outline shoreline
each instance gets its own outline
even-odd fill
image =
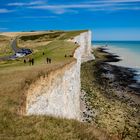
[[[119,56],[111,54],[102,48],[97,48],[95,49],[94,50],[94,54],[96,58],[95,61],[90,61],[86,63],[82,64],[81,76],[81,80],[82,90],[84,93],[81,100],[85,100],[86,109],[83,113],[84,118],[84,122],[92,123],[100,128],[104,129],[112,135],[116,135],[121,139],[136,139],[140,138],[139,131],[139,126],[140,102],[140,96],[139,89],[135,87],[129,87],[130,84],[135,83],[137,81],[133,79],[135,75],[134,71],[132,69],[120,66],[117,66],[109,64],[109,62],[116,62],[120,61]]]
[[[106,47],[97,45],[93,45],[93,48],[103,48],[103,49],[107,51],[105,52],[111,53],[113,55],[118,55],[121,60],[122,61],[120,61],[116,63],[112,63],[110,64],[114,64],[118,66],[129,67],[129,68],[140,69],[140,65],[139,58],[140,58],[138,53],[134,52],[129,49],[111,46]]]
[[[107,60],[107,63],[117,68],[123,69],[127,69],[125,70],[128,71],[130,75],[132,75],[131,79],[130,80],[130,85],[127,86],[131,89],[132,87],[132,90],[136,90],[138,93],[140,90],[140,84],[139,80],[140,80],[138,77],[138,73],[137,69],[133,67],[129,67],[128,65],[125,65],[121,62],[125,61],[120,57],[120,54],[113,53],[113,48],[112,50],[108,48],[99,48],[103,51],[102,52],[108,53],[107,54],[111,57],[113,58],[111,60]],[[123,63],[126,63],[126,59],[125,62]],[[116,61],[113,60],[115,59]]]
[[[137,80],[138,84],[140,84],[140,65],[139,58],[140,58],[138,54],[139,53],[131,52],[131,50],[125,48],[115,47],[110,46],[108,47],[100,47],[103,48],[104,51],[108,53],[113,55],[114,56],[118,56],[118,59],[121,61],[113,62],[108,62],[109,64],[117,66],[125,67],[131,69],[132,69],[132,70],[135,74],[134,79]],[[98,46],[96,46],[95,44],[95,48],[101,48]]]

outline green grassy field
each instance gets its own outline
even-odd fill
[[[15,61],[12,60],[0,62],[0,67],[10,67],[16,66],[17,68],[18,64],[20,66],[24,66],[23,61],[24,59],[33,58],[35,59],[35,64],[39,64],[38,65],[46,63],[46,58],[48,57],[52,59],[53,63],[53,64],[57,62],[62,62],[66,60],[71,59],[70,57],[65,58],[64,56],[67,55],[72,55],[72,54],[77,46],[74,43],[63,40],[57,39],[57,37],[61,35],[64,32],[57,32],[59,33],[54,33],[54,35],[52,35],[53,33],[50,34],[50,37],[44,40],[47,44],[48,45],[43,45],[39,44],[39,46],[34,47],[33,45],[30,49],[34,52],[31,55],[21,58],[14,60]],[[45,38],[46,34],[44,36],[44,34],[42,35],[37,35],[31,36],[31,35],[27,38],[30,39],[31,37],[31,41],[34,36],[35,36],[35,39],[31,42],[30,43],[34,44],[37,42],[34,42],[35,40],[36,39],[41,41],[40,36]],[[9,47],[6,48],[10,50],[11,49],[9,44]],[[3,53],[2,49],[1,51],[0,49],[0,53]],[[4,54],[7,55],[8,55],[8,53]],[[44,57],[43,54],[43,53],[45,53]],[[49,34],[48,32],[47,37]],[[21,36],[20,40],[22,38]],[[67,34],[66,32],[65,34]],[[47,39],[49,38],[49,40]],[[25,42],[26,44],[26,41]]]
[[[8,37],[5,37],[7,36],[0,35],[0,57],[6,56],[12,54],[12,50],[10,46],[10,39],[12,38]]]
[[[41,76],[46,74],[50,71],[57,69],[75,60],[73,57],[66,57],[65,59],[65,55],[72,55],[74,51],[78,46],[71,42],[68,42],[64,39],[77,35],[83,31],[79,32],[70,32],[63,34],[63,39],[61,38],[55,39],[48,44],[43,46],[40,46],[33,48],[33,54],[26,57],[15,60],[0,62],[0,140],[99,140],[107,140],[111,139],[104,131],[97,129],[94,125],[90,125],[85,123],[81,123],[77,121],[46,116],[23,116],[19,114],[19,109],[23,106],[26,99],[25,91],[26,91],[32,82],[33,82]],[[35,60],[35,66],[29,66],[29,63],[25,64],[23,63],[23,59],[34,58]],[[52,58],[52,64],[46,64],[46,57]]]
[[[60,40],[71,39],[76,36],[82,33],[88,31],[86,30],[83,30],[79,31],[71,31],[63,33],[59,38]]]

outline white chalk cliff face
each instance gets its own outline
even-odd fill
[[[75,50],[74,56],[76,59],[76,61],[72,62],[64,67],[57,70],[51,72],[48,76],[44,77],[42,77],[36,81],[33,85],[31,85],[27,93],[26,111],[26,115],[48,115],[65,118],[74,119],[80,120],[81,116],[80,115],[80,90],[81,86],[80,77],[80,73],[81,63],[90,60],[94,59],[93,55],[91,53],[91,32],[89,31],[83,33],[76,37],[72,40],[70,40],[76,42],[81,46]]]

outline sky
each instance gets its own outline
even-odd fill
[[[140,0],[0,0],[0,32],[24,31],[39,30],[74,30],[89,29],[93,31],[93,40],[140,40]]]

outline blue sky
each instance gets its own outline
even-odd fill
[[[41,30],[50,30],[55,29],[68,30],[91,29],[93,32],[93,39],[96,40],[140,40],[140,0],[0,0],[0,32],[11,31],[18,31]]]

